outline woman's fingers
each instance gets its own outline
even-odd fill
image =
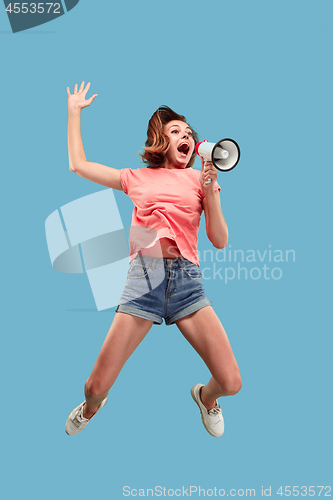
[[[211,161],[205,161],[204,163],[203,176],[203,181],[206,186],[207,186],[217,180],[217,172]]]
[[[99,94],[95,94],[88,99],[86,99],[86,95],[90,87],[90,83],[89,81],[85,87],[85,81],[82,81],[79,88],[78,89],[78,84],[74,84],[74,93],[72,94],[71,95],[69,87],[67,87],[67,92],[68,98],[72,98],[70,100],[71,106],[76,106],[82,109],[83,108],[90,105],[97,96]]]
[[[88,82],[84,90],[84,94],[86,95],[90,87],[90,82]]]
[[[95,94],[92,96],[91,97],[87,102],[88,102],[88,105],[90,105],[94,99],[99,95],[97,94]]]
[[[202,170],[202,183],[206,186],[210,185],[208,184],[213,184],[214,182],[217,178],[217,172],[211,161],[205,161],[201,156]]]
[[[206,168],[210,168],[213,167],[213,163],[210,161],[206,161],[205,160],[204,165]]]
[[[204,172],[208,169],[214,168],[213,165],[214,164],[210,161],[205,161],[201,156],[202,168]]]
[[[83,80],[80,85],[80,88],[78,88],[78,84],[75,84],[74,87],[74,94],[80,93],[84,92],[85,95],[88,91],[90,87],[90,83],[89,81],[84,89],[85,82]],[[67,91],[68,97],[70,94],[71,96],[69,87],[67,87]]]
[[[212,163],[213,162],[205,162],[204,171],[204,176],[216,176],[217,178],[217,173],[215,168]]]
[[[217,179],[217,174],[215,170],[215,172],[212,170],[208,170],[204,172],[204,177],[214,177],[214,178],[216,177]]]

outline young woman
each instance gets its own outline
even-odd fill
[[[201,172],[192,168],[195,160],[194,146],[199,139],[183,117],[164,105],[155,112],[149,122],[146,143],[142,157],[148,167],[137,169],[117,169],[86,161],[80,130],[81,109],[90,105],[98,94],[86,99],[90,83],[85,86],[83,81],[79,87],[75,84],[73,95],[67,87],[69,116],[68,128],[69,166],[70,170],[87,179],[113,189],[124,191],[133,201],[134,207],[130,238],[130,264],[125,288],[111,326],[91,374],[85,384],[85,400],[71,412],[66,423],[66,431],[70,436],[84,429],[94,415],[106,404],[108,393],[125,363],[154,324],[161,324],[164,318],[167,325],[175,324],[205,362],[212,376],[206,385],[198,384],[191,389],[191,393],[200,410],[203,423],[207,431],[214,437],[220,437],[224,431],[224,423],[220,406],[217,402],[218,397],[236,394],[241,389],[241,379],[239,369],[224,329],[203,289],[199,267],[197,247],[197,235],[201,214],[204,209],[207,235],[214,247],[221,248],[227,246],[228,230],[221,210],[217,171],[211,162],[202,163]]]

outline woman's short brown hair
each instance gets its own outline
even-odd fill
[[[171,121],[178,120],[187,123],[186,119],[184,116],[177,113],[167,106],[160,106],[152,116],[148,124],[147,135],[147,139],[145,143],[144,152],[140,155],[144,163],[145,163],[150,167],[161,167],[164,162],[166,154],[169,148],[169,139],[164,130],[164,126]],[[194,150],[189,162],[185,168],[189,168],[193,167],[196,155]],[[190,126],[195,144],[200,141],[197,134]]]

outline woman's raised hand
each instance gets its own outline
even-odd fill
[[[86,87],[84,87],[84,81],[82,81],[79,90],[78,88],[78,84],[75,84],[74,88],[74,92],[72,95],[70,92],[69,87],[67,87],[68,103],[68,109],[81,109],[90,105],[95,98],[96,98],[98,94],[93,94],[90,98],[86,100],[86,95],[90,87],[90,82],[87,83]]]

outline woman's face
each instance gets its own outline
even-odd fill
[[[170,142],[170,146],[165,158],[164,168],[185,168],[189,162],[193,153],[194,147],[195,145],[191,129],[184,121],[174,120],[166,124],[164,128],[164,131],[168,137]]]

